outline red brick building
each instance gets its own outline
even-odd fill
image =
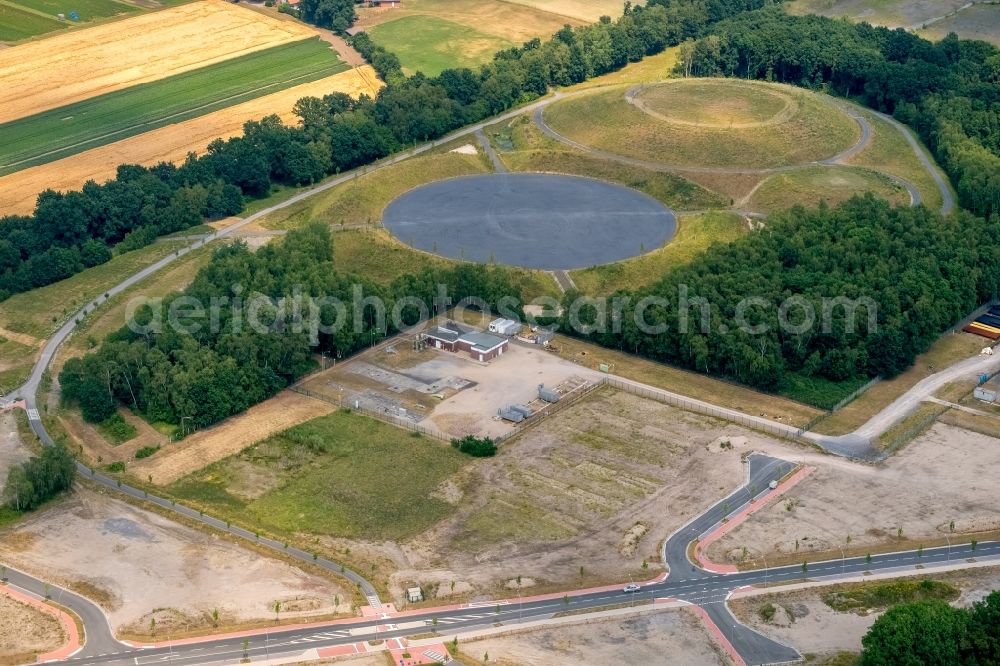
[[[505,338],[488,333],[471,330],[463,330],[456,324],[450,322],[444,325],[431,328],[424,334],[428,346],[438,349],[454,352],[462,351],[467,353],[475,360],[482,362],[489,361],[501,355],[508,349],[509,341]]]

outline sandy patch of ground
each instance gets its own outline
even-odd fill
[[[26,334],[20,333],[6,329],[0,327],[0,337],[8,339],[30,347],[41,347],[45,341]]]
[[[152,477],[152,482],[158,484],[168,484],[187,474],[235,453],[271,435],[310,419],[325,415],[337,408],[332,404],[289,391],[283,391],[274,397],[250,408],[245,412],[203,431],[198,432],[170,446],[151,457],[137,461],[129,469],[140,478]]]
[[[54,616],[42,612],[26,604],[0,593],[0,659],[24,656],[26,661],[33,661],[32,654],[47,652],[60,647],[64,640],[64,634],[59,622]]]
[[[5,485],[10,468],[27,460],[31,457],[31,453],[21,440],[18,433],[14,415],[10,412],[0,413],[0,490]]]
[[[733,599],[729,603],[730,609],[742,622],[775,640],[792,646],[804,653],[826,654],[841,651],[858,652],[861,648],[861,639],[882,612],[876,612],[866,616],[850,612],[836,612],[824,603],[822,598],[831,588],[821,587],[796,591]],[[960,587],[962,596],[954,603],[958,606],[967,606],[982,599],[991,591],[1000,589],[1000,566],[943,573],[929,576],[935,580],[945,581]],[[765,621],[760,615],[760,609],[769,602],[779,608],[772,622]]]
[[[711,664],[730,664],[729,660],[723,657],[701,622],[694,613],[685,609],[672,609],[623,619],[611,618],[575,625],[546,628],[504,637],[470,641],[460,648],[461,653],[479,661],[489,653],[489,663],[499,666],[520,666],[526,664],[544,664],[548,666],[576,666],[580,664],[661,664],[703,666]]]
[[[121,408],[119,412],[124,420],[134,426],[138,432],[135,437],[116,446],[108,442],[97,430],[94,426],[84,421],[78,410],[59,410],[57,418],[75,444],[81,447],[82,457],[91,462],[105,464],[115,461],[131,462],[137,450],[144,447],[162,447],[169,444],[169,438],[152,428],[147,422],[133,414],[129,409]]]
[[[260,50],[311,37],[316,33],[305,24],[273,19],[221,0],[204,0],[56,36],[4,50],[0,55],[0,122],[4,122],[131,86],[156,80]]]
[[[455,153],[471,155],[477,154],[477,148],[472,144],[465,144],[449,151]]]
[[[603,388],[502,445],[500,455],[464,469],[447,489],[456,514],[401,546],[412,568],[400,570],[390,578],[394,593],[412,581],[443,583],[444,593],[452,580],[472,586],[478,594],[496,594],[506,581],[518,576],[534,578],[540,590],[568,583],[578,587],[603,582],[651,578],[660,570],[659,543],[682,524],[743,482],[745,473],[740,457],[749,449],[775,444],[736,426],[680,411],[664,404]],[[746,447],[711,452],[708,445],[721,435],[747,438]]]
[[[339,595],[343,612],[349,609],[349,593],[330,581],[242,548],[213,534],[207,534],[90,490],[78,488],[72,496],[0,533],[0,556],[14,566],[85,593],[106,608],[114,630],[134,624],[139,631],[148,630],[150,613],[157,608],[157,625],[164,631],[171,625],[190,627],[200,623],[209,624],[211,610],[218,608],[224,622],[273,618],[273,602],[281,600],[286,616],[308,616],[333,612],[334,595]]]
[[[295,118],[292,109],[296,101],[306,96],[320,96],[337,91],[357,96],[363,93],[373,97],[382,85],[371,66],[363,66],[316,81],[296,86],[179,123],[170,125],[58,160],[0,177],[0,209],[10,214],[30,212],[34,207],[37,194],[47,188],[65,190],[78,188],[88,180],[102,182],[114,176],[118,165],[124,163],[150,165],[164,161],[180,162],[191,152],[202,153],[212,140],[241,135],[244,122],[275,113],[286,122],[293,122]]]
[[[965,534],[1000,529],[1000,490],[991,471],[1000,467],[1000,440],[943,424],[937,424],[885,463],[875,466],[813,461],[818,469],[788,493],[783,500],[762,510],[708,548],[709,558],[722,562],[746,545],[751,559],[763,552],[769,560],[780,555],[799,559],[819,551],[837,551],[851,536],[850,551],[865,553],[866,549],[894,545],[913,547],[916,542],[944,541],[951,521],[955,521],[955,534]],[[901,526],[902,538],[897,537]]]

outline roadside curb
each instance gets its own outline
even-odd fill
[[[78,652],[82,647],[79,634],[75,620],[66,612],[34,597],[14,589],[9,585],[0,585],[0,593],[21,602],[29,605],[45,613],[57,618],[67,638],[63,646],[58,649],[37,655],[37,662],[43,662],[63,660]]]
[[[704,555],[704,550],[711,544],[742,523],[750,516],[766,506],[773,500],[781,496],[811,473],[815,468],[808,466],[804,466],[779,484],[776,488],[763,496],[752,501],[746,505],[738,513],[719,525],[712,531],[697,541],[694,547],[693,555],[696,563],[707,571],[720,574],[729,574],[736,573],[740,570],[734,565],[714,563]]]

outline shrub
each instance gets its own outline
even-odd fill
[[[464,453],[473,457],[490,457],[495,455],[497,451],[496,443],[490,438],[478,438],[470,435],[459,439],[452,439],[451,443],[453,447]]]
[[[762,607],[759,612],[761,618],[765,621],[770,622],[773,618],[775,614],[777,609],[773,604],[769,602]]]
[[[152,455],[158,451],[160,447],[158,446],[146,446],[138,449],[135,454],[135,459],[141,459],[146,458]]]
[[[107,465],[106,468],[107,472],[116,473],[124,472],[126,467],[124,461],[116,461]]]

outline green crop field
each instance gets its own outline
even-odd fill
[[[86,22],[93,19],[141,11],[139,7],[114,0],[11,0],[13,4],[26,8],[52,15],[63,14],[68,16],[72,12],[77,12],[79,22]]]
[[[348,68],[325,43],[317,37],[272,48],[164,79],[96,97],[0,125],[0,175],[61,158],[160,127],[192,118],[297,85],[329,76]]]
[[[455,67],[473,67],[489,61],[495,52],[515,45],[510,41],[478,31],[468,26],[432,16],[407,16],[371,27],[368,31],[374,41],[397,54],[403,67],[411,71],[420,71],[430,76],[438,75],[444,69]]]
[[[650,86],[639,98],[649,100],[649,113],[628,103],[624,99],[626,88],[620,87],[558,102],[547,108],[544,118],[559,133],[582,144],[628,157],[669,165],[762,168],[801,164],[830,157],[851,146],[860,136],[860,130],[854,121],[821,96],[792,88],[723,80],[703,83],[695,90],[680,82]],[[759,116],[768,103],[754,99],[778,91],[793,102],[792,112],[774,122],[748,127],[729,127],[730,119]],[[718,110],[714,117],[708,118],[705,110]]]
[[[64,28],[63,24],[58,21],[8,4],[0,3],[0,42],[13,42]]]
[[[346,411],[338,411],[292,428],[188,476],[169,486],[170,493],[216,515],[253,528],[259,527],[284,534],[296,533],[321,534],[370,539],[399,539],[419,533],[454,511],[455,507],[434,494],[439,485],[471,460],[445,443],[416,435],[370,418]]]

